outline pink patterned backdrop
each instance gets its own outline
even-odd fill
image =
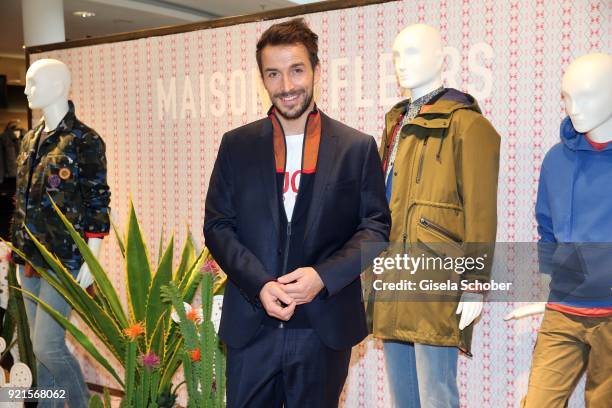
[[[405,25],[420,22],[439,27],[447,44],[446,83],[476,95],[484,112],[503,138],[499,186],[499,212],[498,242],[528,242],[537,239],[533,214],[539,167],[545,153],[558,139],[558,126],[564,114],[560,96],[560,81],[565,67],[577,56],[596,51],[611,53],[612,23],[612,2],[608,0],[489,0],[477,1],[423,0],[395,2],[306,15],[306,20],[319,35],[323,79],[317,102],[326,113],[379,138],[385,113],[400,97],[394,78],[390,49],[394,37]],[[254,56],[256,39],[274,20],[144,39],[34,54],[31,61],[45,57],[58,58],[69,65],[73,74],[72,95],[79,117],[101,134],[106,141],[113,214],[116,223],[123,227],[131,194],[154,254],[162,230],[175,232],[181,245],[188,224],[199,244],[203,246],[202,227],[205,194],[221,136],[226,131],[263,116],[269,104],[262,92]],[[458,378],[463,407],[516,407],[526,389],[531,354],[540,320],[539,316],[506,323],[501,318],[518,304],[498,303],[486,305],[474,333],[473,358],[460,357]],[[344,407],[391,407],[381,343],[369,338],[354,349],[349,378],[342,397]],[[125,287],[123,267],[114,237],[106,238],[101,257],[117,288]],[[116,387],[112,379],[87,356],[78,351],[88,381]],[[582,406],[582,384],[572,398],[571,407]]]

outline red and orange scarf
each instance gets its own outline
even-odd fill
[[[308,115],[304,135],[304,143],[302,157],[302,174],[308,174],[316,173],[317,161],[321,135],[321,116],[319,111],[316,106]],[[268,114],[273,126],[273,138],[275,162],[276,171],[284,174],[286,162],[286,153],[285,134],[279,119],[276,114],[276,110],[273,106],[269,111]]]

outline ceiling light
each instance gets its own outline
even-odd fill
[[[82,11],[76,11],[72,13],[74,14],[73,15],[84,18],[88,18],[93,17],[96,15],[94,12]]]

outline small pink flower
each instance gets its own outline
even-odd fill
[[[12,260],[12,251],[8,250],[3,254],[4,256],[0,258],[0,261],[9,262],[9,264]]]
[[[141,354],[139,357],[139,362],[144,368],[152,370],[158,366],[160,362],[160,358],[152,351],[148,352],[150,353],[145,354]]]
[[[218,272],[219,270],[219,266],[212,258],[207,261],[204,264],[202,268],[202,272],[205,273],[211,273],[215,276]]]

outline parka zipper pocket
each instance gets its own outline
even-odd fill
[[[411,203],[408,208],[406,212],[404,223],[403,242],[403,250],[405,254],[407,251],[408,231],[408,222],[410,213],[415,203]]]
[[[434,231],[446,238],[459,245],[462,245],[462,240],[452,233],[446,229],[438,225],[423,217],[421,217],[419,221],[420,225],[427,229],[433,230]]]
[[[416,184],[420,183],[422,177],[424,161],[426,149],[429,137],[430,136],[426,136],[423,143],[423,147],[422,147],[418,165],[416,180]]]

